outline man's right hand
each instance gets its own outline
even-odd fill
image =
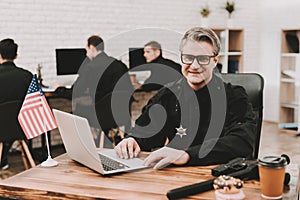
[[[125,159],[137,157],[141,150],[138,144],[135,140],[135,139],[130,137],[130,138],[123,139],[114,149],[115,149],[115,151],[120,158]]]

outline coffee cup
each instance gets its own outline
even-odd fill
[[[284,155],[280,156],[266,156],[260,159],[259,160],[259,173],[261,189],[261,196],[265,199],[281,199],[282,197],[284,185],[285,172],[285,168],[286,166],[289,162],[288,157]]]

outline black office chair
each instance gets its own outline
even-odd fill
[[[24,134],[21,128],[17,118],[19,111],[22,105],[22,101],[9,101],[11,102],[7,102],[0,104],[0,161],[2,154],[3,142],[12,142],[16,140],[19,142],[20,148],[25,169],[28,169],[29,163],[33,168],[35,165],[35,163],[32,157],[26,142],[25,141],[26,139]]]
[[[258,157],[259,149],[261,132],[263,116],[263,98],[264,80],[262,76],[256,73],[240,73],[234,74],[230,73],[224,74],[226,73],[220,75],[222,76],[222,77],[225,82],[229,82],[233,85],[239,85],[244,87],[249,97],[250,102],[252,103],[253,109],[256,115],[257,119],[257,133],[255,142],[254,146],[253,159],[259,158]]]

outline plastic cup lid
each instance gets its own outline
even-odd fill
[[[260,159],[259,160],[259,164],[262,166],[272,168],[277,168],[286,166],[289,162],[289,160],[285,157],[287,156],[266,156]]]

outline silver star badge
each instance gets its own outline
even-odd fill
[[[181,124],[179,128],[176,128],[177,132],[176,135],[178,135],[182,138],[184,135],[188,135],[186,133],[187,128],[183,128]]]

